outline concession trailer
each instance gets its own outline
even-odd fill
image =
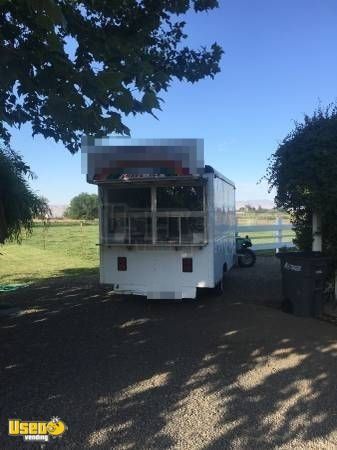
[[[82,143],[83,170],[87,173],[87,182],[97,184],[99,197],[99,213],[100,279],[101,283],[112,285],[116,292],[143,295],[150,299],[171,299],[196,298],[197,288],[213,288],[221,293],[225,274],[235,264],[236,254],[235,186],[233,182],[208,165],[204,165],[203,139],[158,139],[104,138],[84,137]]]

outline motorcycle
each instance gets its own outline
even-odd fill
[[[238,258],[238,265],[243,268],[246,268],[251,267],[255,264],[256,260],[256,253],[248,247],[252,247],[252,242],[248,235],[244,238],[237,236],[236,239],[236,250]]]

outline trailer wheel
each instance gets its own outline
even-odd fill
[[[238,263],[241,268],[247,268],[251,267],[255,264],[256,260],[256,256],[254,252],[252,250],[248,249],[243,249],[238,256]]]

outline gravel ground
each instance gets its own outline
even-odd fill
[[[121,297],[98,285],[95,279],[58,280],[23,289],[2,297],[0,301],[14,302],[21,310],[13,317],[0,317],[1,349],[1,412],[0,449],[39,448],[37,444],[23,443],[21,438],[10,438],[6,435],[8,418],[49,420],[51,416],[59,416],[68,424],[68,430],[62,439],[52,441],[46,448],[73,449],[256,449],[264,448],[337,449],[337,393],[336,389],[337,355],[337,327],[318,320],[294,317],[269,306],[278,306],[280,299],[279,262],[272,257],[259,259],[256,267],[249,269],[234,269],[228,276],[225,293],[222,297],[212,298],[207,294],[198,301],[171,302],[148,302],[138,297]]]

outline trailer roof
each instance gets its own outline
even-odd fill
[[[205,165],[205,173],[214,173],[214,174],[216,177],[221,179],[232,186],[235,190],[235,183],[216,170],[211,166],[209,165]]]
[[[83,136],[82,141],[82,171],[87,174],[88,183],[102,184],[111,183],[116,184],[138,182],[184,182],[195,181],[202,178],[203,174],[212,173],[217,177],[235,188],[235,183],[210,166],[204,164],[204,144],[203,139],[139,139],[124,137],[103,137]]]
[[[137,183],[138,184],[166,184],[164,185],[171,184],[190,184],[194,185],[197,183],[204,183],[207,181],[201,176],[194,176],[191,175],[187,176],[176,176],[154,177],[147,177],[127,178],[111,180],[112,179],[102,180],[97,180],[94,184],[103,185],[129,185]]]

